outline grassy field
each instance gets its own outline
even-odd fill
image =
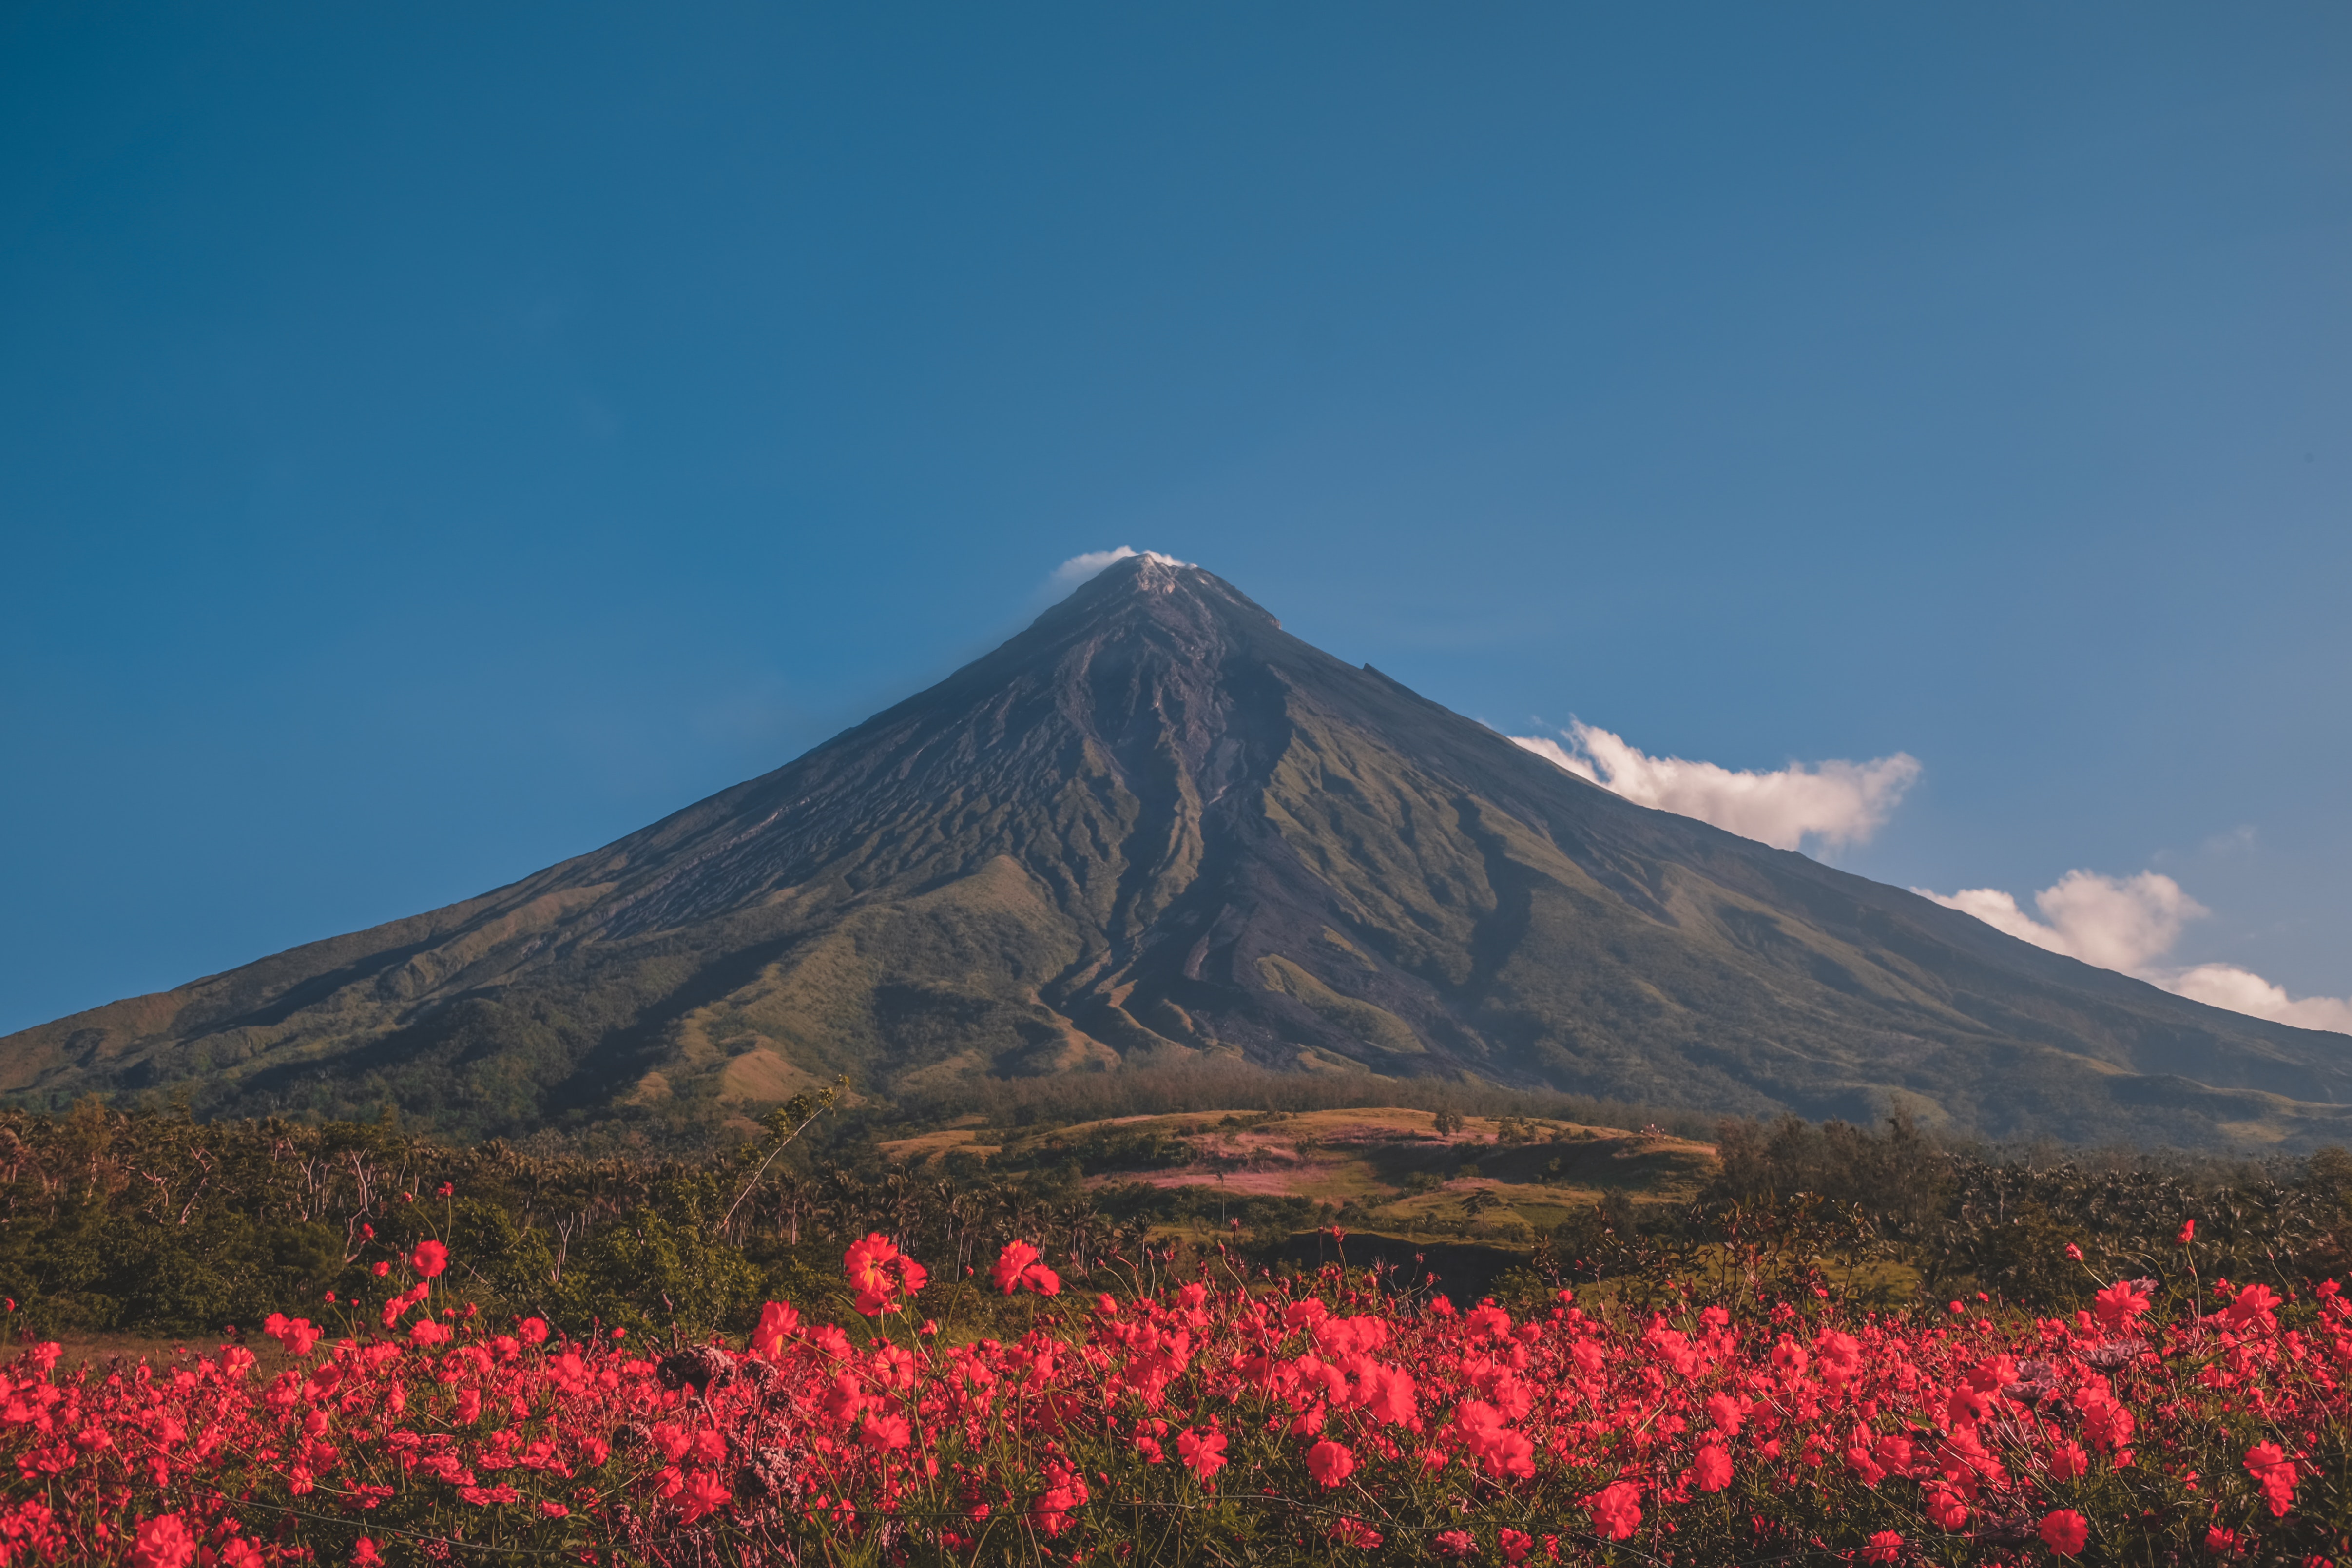
[[[1359,1228],[1402,1236],[1528,1242],[1607,1191],[1640,1203],[1687,1202],[1713,1173],[1713,1146],[1667,1135],[1537,1119],[1464,1117],[1461,1127],[1440,1132],[1433,1112],[1399,1107],[1296,1112],[1203,1112],[1118,1118],[1034,1132],[967,1125],[885,1143],[884,1153],[896,1162],[940,1162],[954,1153],[1010,1165],[1050,1165],[1066,1157],[1082,1162],[1089,1186],[1136,1182],[1166,1187],[1204,1187],[1235,1196],[1295,1196],[1346,1208]]]

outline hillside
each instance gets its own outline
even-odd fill
[[[88,1092],[190,1094],[199,1113],[370,1114],[386,1108],[460,1138],[633,1121],[689,1137],[841,1072],[868,1093],[946,1095],[973,1079],[1226,1063],[1298,1072],[1481,1080],[1712,1110],[1873,1117],[1898,1099],[1929,1120],[1990,1134],[2213,1146],[2343,1141],[2348,1039],[2212,1009],[2024,944],[1929,900],[1608,795],[1397,684],[1304,644],[1227,583],[1200,569],[1144,556],[1118,563],[995,651],[795,761],[609,845],[481,897],[0,1039],[0,1093],[50,1106]]]

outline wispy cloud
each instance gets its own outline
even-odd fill
[[[2153,871],[2120,879],[2076,868],[2034,896],[2038,920],[2006,891],[1991,889],[1965,889],[1948,896],[1914,889],[1937,902],[1969,914],[2014,937],[2097,966],[2134,975],[2192,1000],[2276,1022],[2352,1034],[2352,1000],[2319,996],[2294,999],[2284,989],[2238,965],[2212,963],[2179,966],[2167,962],[2187,924],[2210,913],[2171,878]]]
[[[1123,545],[1112,549],[1084,552],[1067,559],[1049,575],[1042,591],[1049,597],[1058,600],[1118,561],[1138,556],[1172,565],[1190,564],[1154,551],[1138,551],[1131,547]]]
[[[1139,552],[1130,547],[1123,545],[1113,549],[1084,552],[1067,559],[1050,574],[1045,589],[1056,597],[1066,595],[1120,560],[1133,557]]]
[[[1919,761],[1903,752],[1864,763],[1832,761],[1763,772],[1734,770],[1709,763],[1648,755],[1613,732],[1576,721],[1556,740],[1538,736],[1512,736],[1513,742],[1637,804],[1697,818],[1728,831],[1785,849],[1797,849],[1809,839],[1825,849],[1867,841],[1886,820],[1923,769]]]

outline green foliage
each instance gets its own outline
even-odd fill
[[[451,1247],[450,1289],[488,1314],[541,1317],[573,1333],[620,1327],[635,1337],[742,1329],[769,1298],[846,1319],[838,1259],[846,1242],[873,1230],[891,1236],[950,1286],[984,1270],[1007,1239],[1037,1242],[1074,1285],[1097,1274],[1110,1286],[1169,1266],[1171,1234],[1201,1238],[1192,1265],[1255,1266],[1318,1258],[1325,1227],[1361,1228],[1361,1213],[1297,1196],[1133,1182],[1087,1185],[1089,1168],[1144,1169],[1165,1150],[1154,1132],[1035,1138],[1028,1170],[973,1166],[959,1177],[882,1163],[875,1137],[903,1134],[884,1107],[828,1110],[821,1094],[778,1111],[740,1150],[691,1161],[448,1148],[382,1124],[197,1123],[182,1115],[126,1115],[89,1102],[59,1118],[0,1112],[0,1293],[17,1300],[19,1332],[124,1331],[196,1336],[279,1311],[319,1318],[383,1293],[373,1271],[432,1237]],[[2176,1301],[2223,1277],[2284,1287],[2352,1270],[2352,1157],[2338,1150],[2266,1166],[2064,1157],[1945,1145],[1900,1119],[1877,1131],[1787,1121],[1723,1127],[1719,1172],[1693,1202],[1616,1189],[1571,1210],[1534,1251],[1491,1245],[1512,1235],[1495,1188],[1443,1205],[1444,1226],[1467,1237],[1441,1268],[1448,1291],[1515,1268],[1514,1300],[1565,1284],[1599,1287],[1628,1302],[1670,1305],[1686,1286],[1748,1300],[1806,1299],[1817,1289],[1866,1305],[1976,1295],[2046,1312],[2076,1309],[2104,1279],[2147,1277]],[[1493,1149],[1493,1162],[1578,1158],[1605,1143]],[[1351,1236],[1347,1255],[1382,1247],[1408,1259],[1437,1244]],[[1434,1188],[1437,1171],[1400,1174],[1407,1188]],[[1638,1160],[1612,1163],[1621,1182],[1637,1174]],[[2177,1241],[2193,1217],[2195,1246]]]
[[[524,1154],[502,1143],[455,1150],[373,1124],[195,1123],[182,1116],[124,1116],[92,1101],[60,1118],[0,1112],[0,1292],[18,1301],[17,1332],[211,1333],[278,1311],[324,1321],[384,1292],[374,1272],[432,1237],[450,1247],[449,1289],[499,1318],[537,1315],[572,1333],[619,1327],[635,1336],[745,1329],[762,1300],[786,1299],[816,1314],[844,1311],[839,1259],[848,1239],[885,1230],[955,1280],[1019,1235],[1078,1278],[1120,1257],[1139,1257],[1159,1194],[1141,1187],[1108,1209],[1091,1201],[1071,1167],[961,1185],[881,1166],[870,1146],[802,1137],[832,1098],[814,1094],[768,1117],[760,1143],[696,1162]],[[1254,1227],[1272,1230],[1313,1206],[1258,1199],[1244,1206]]]
[[[1763,1299],[1796,1298],[1819,1288],[1870,1305],[1978,1296],[2049,1314],[2082,1310],[2103,1283],[2120,1278],[2149,1279],[2177,1306],[2220,1278],[2289,1289],[2347,1273],[2352,1226],[2352,1157],[2330,1148],[2304,1162],[2265,1166],[2116,1155],[2099,1160],[1941,1145],[1899,1116],[1876,1131],[1840,1123],[1726,1123],[1718,1132],[1719,1175],[1692,1205],[1634,1205],[1613,1194],[1569,1216],[1549,1237],[1542,1265],[1562,1280],[1608,1281],[1627,1300],[1664,1300],[1687,1281]],[[2193,1246],[2179,1238],[2194,1219]]]
[[[21,1303],[20,1325],[26,1331],[49,1332],[64,1328],[195,1334],[218,1331],[231,1323],[255,1321],[254,1303],[312,1302],[344,1272],[338,1234],[322,1224],[266,1223],[233,1214],[208,1214],[188,1224],[167,1226],[142,1216],[127,1217],[102,1202],[86,1196],[64,1205],[44,1221],[15,1217],[0,1229],[0,1291]]]
[[[650,1208],[599,1231],[569,1266],[550,1299],[551,1317],[568,1323],[590,1321],[625,1328],[641,1334],[658,1326],[683,1324],[740,1331],[747,1328],[760,1303],[766,1277],[736,1247],[717,1240],[695,1205],[671,1219]]]
[[[1075,1162],[1083,1174],[1173,1168],[1192,1163],[1197,1156],[1194,1147],[1184,1139],[1152,1131],[1136,1132],[1108,1127],[1073,1137],[1050,1136],[1024,1141],[1016,1150],[1002,1154],[992,1163],[1001,1171],[1040,1170]]]

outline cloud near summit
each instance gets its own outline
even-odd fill
[[[1809,838],[1826,848],[1869,841],[1923,770],[1919,761],[1903,752],[1864,763],[1832,761],[1813,764],[1794,763],[1773,772],[1743,771],[1674,757],[1652,757],[1613,732],[1578,721],[1559,733],[1567,744],[1541,736],[1511,736],[1513,742],[1637,804],[1697,818],[1718,827],[1785,849],[1796,849]]]
[[[1112,549],[1084,552],[1068,558],[1047,577],[1043,592],[1049,597],[1058,600],[1120,560],[1141,556],[1172,565],[1189,564],[1154,551],[1139,551],[1122,545]]]

